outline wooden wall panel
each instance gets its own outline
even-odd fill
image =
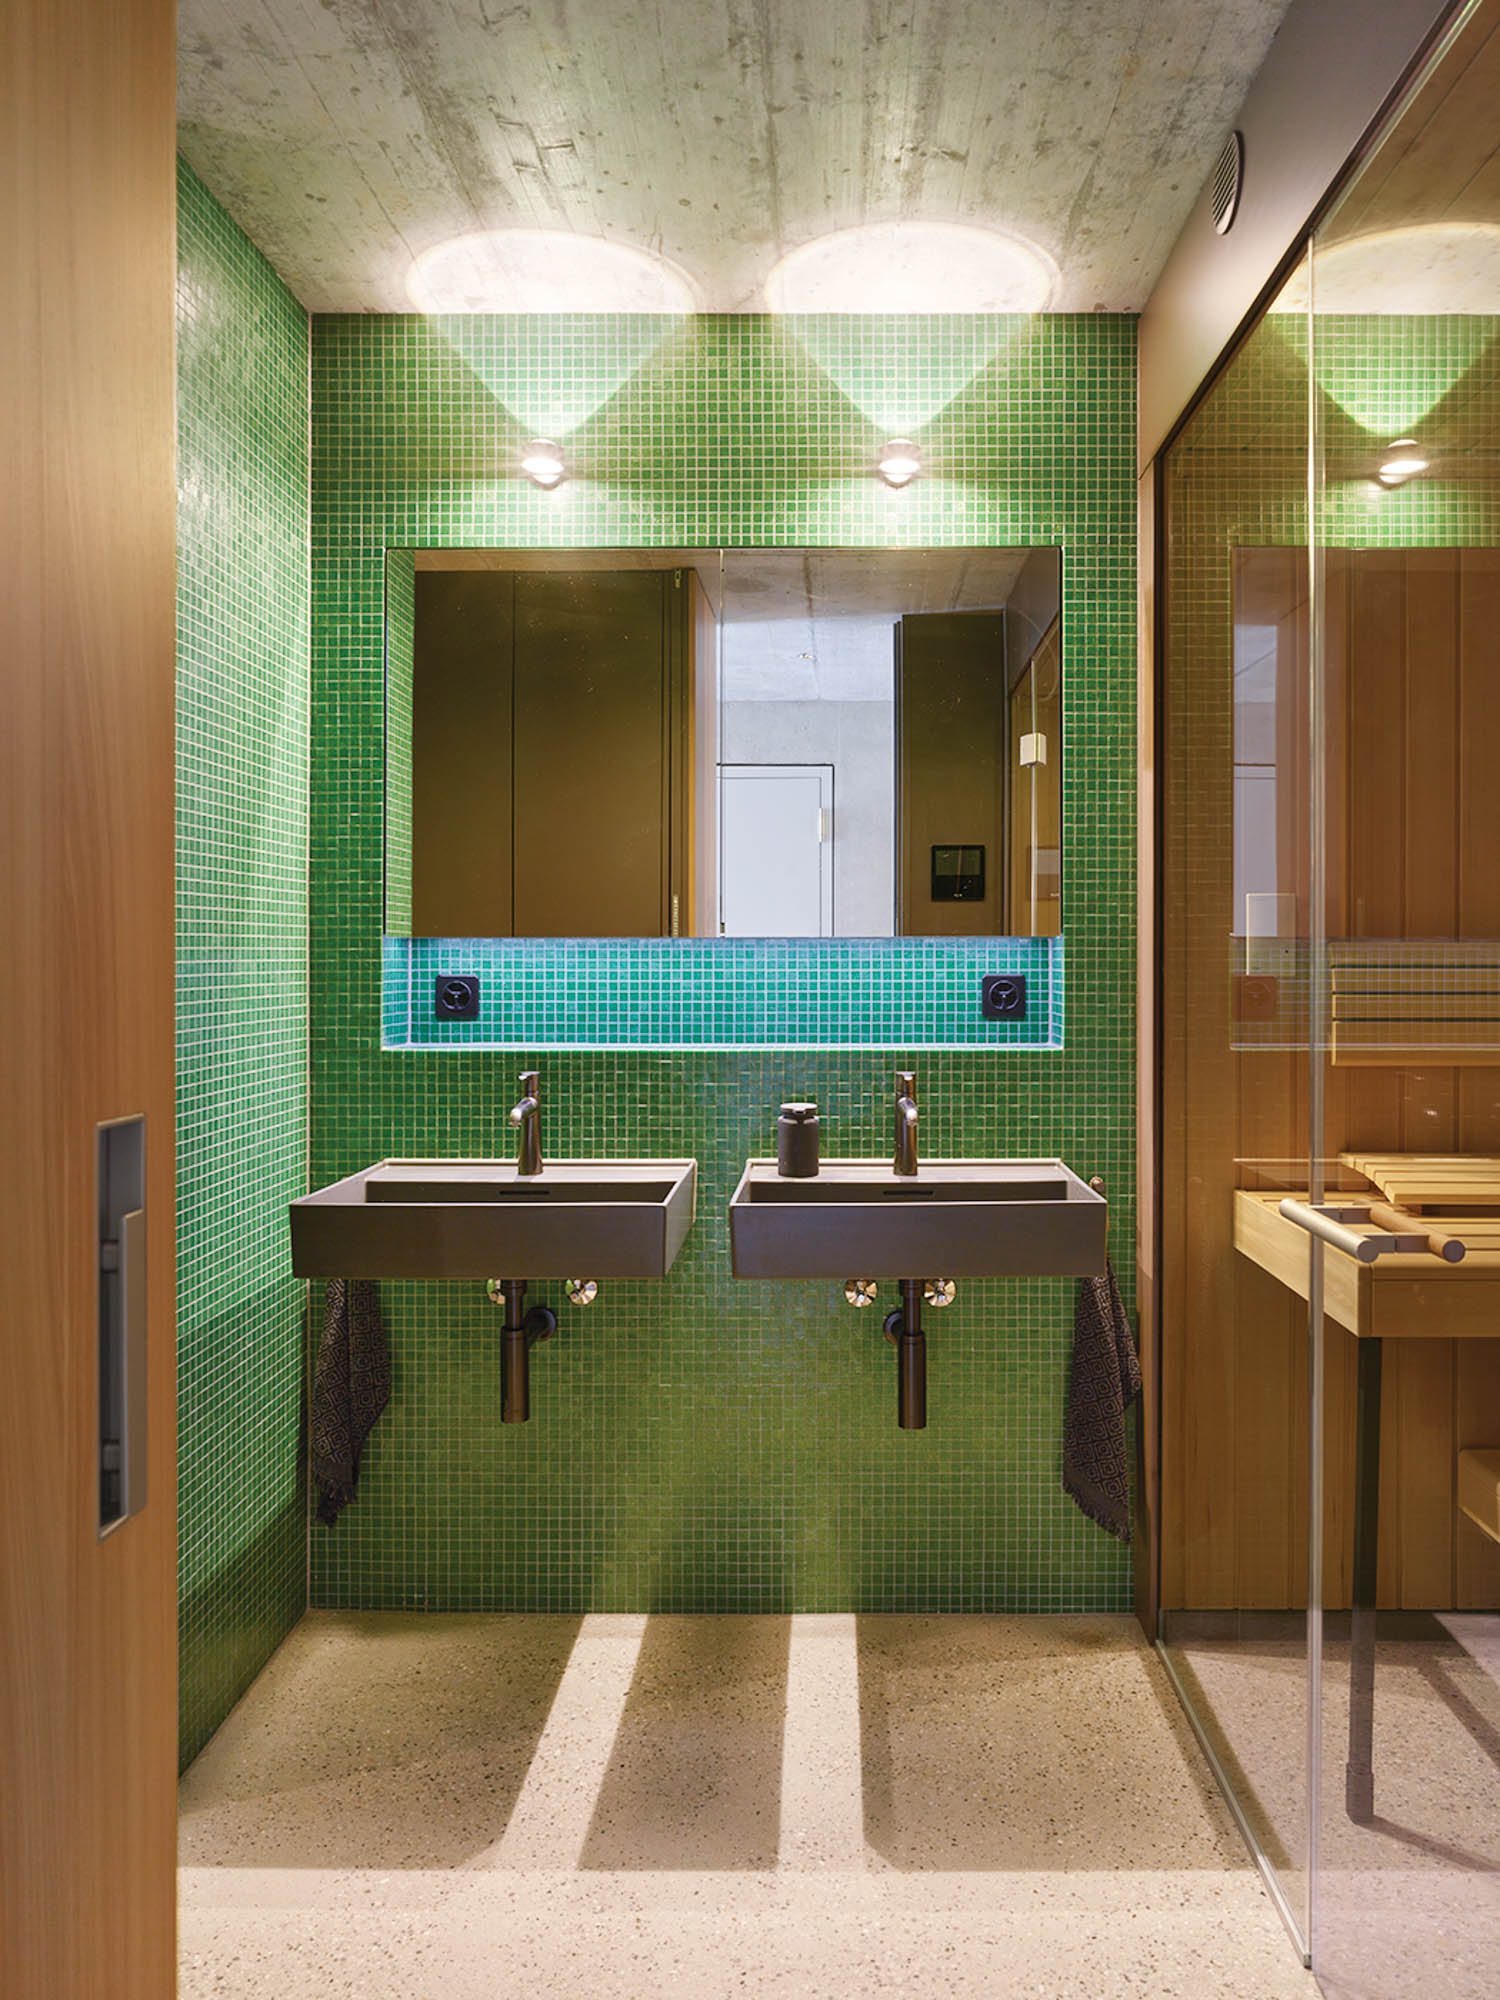
[[[1158,811],[1157,469],[1153,465],[1139,482],[1137,506],[1138,652],[1137,724],[1140,798],[1137,816],[1137,906],[1136,1289],[1143,1388],[1138,1420],[1134,1518],[1133,1571],[1135,1609],[1149,1640],[1158,1636],[1160,1596],[1160,1398],[1159,1255],[1160,1177],[1158,1099],[1162,1083],[1162,1054],[1158,1034],[1160,928],[1157,904],[1160,865]]]
[[[1500,636],[1500,549],[1465,549],[1461,556],[1458,611],[1459,633],[1459,901],[1463,936],[1500,938],[1500,806],[1500,703],[1496,690],[1496,646]]]
[[[0,1266],[6,1278],[0,1452],[0,1982],[7,2000],[160,2000],[174,1992],[176,1657],[175,1518],[173,874],[175,105],[173,8],[163,0],[11,0],[0,45],[0,218],[9,282],[0,328],[0,519],[7,555],[0,595],[5,725],[0,731],[0,931],[0,1089],[7,1139],[0,1179]],[[145,1511],[98,1541],[98,1333],[94,1155],[98,1120],[147,1114],[150,1491]]]
[[[1405,687],[1403,635],[1405,614],[1405,560],[1400,552],[1375,551],[1361,568],[1350,606],[1348,698],[1346,733],[1348,767],[1349,935],[1357,937],[1394,937],[1403,930],[1405,775],[1404,737]]]
[[[686,934],[711,937],[719,935],[718,830],[718,763],[720,751],[720,706],[718,696],[718,620],[714,604],[696,569],[683,572],[691,595],[690,637],[692,662],[691,695],[693,749],[688,804],[690,862],[683,928]]]
[[[1404,752],[1402,839],[1402,922],[1399,936],[1422,938],[1458,937],[1459,807],[1459,741],[1458,564],[1451,550],[1408,551],[1405,562],[1401,745]]]
[[[1165,1198],[1173,1256],[1164,1260],[1163,1600],[1166,1606],[1272,1608],[1298,1602],[1305,1585],[1306,1310],[1258,1272],[1247,1273],[1229,1247],[1229,1190],[1261,1161],[1306,1157],[1306,1055],[1226,1047],[1226,929],[1233,807],[1225,674],[1223,718],[1199,708],[1179,724],[1172,751],[1194,769],[1169,900],[1169,967],[1177,981],[1179,1060],[1167,1066]],[[1500,627],[1500,565],[1492,551],[1329,551],[1323,582],[1328,737],[1328,917],[1333,936],[1462,938],[1500,936],[1500,785],[1500,687],[1492,637]],[[1500,1553],[1462,1523],[1453,1500],[1457,1448],[1500,1440],[1500,1343],[1388,1342],[1383,1420],[1381,1602],[1411,1608],[1500,1604]],[[1326,1071],[1324,1157],[1354,1145],[1418,1151],[1500,1150],[1500,1070],[1399,1065]],[[1306,598],[1303,551],[1238,551],[1234,586],[1240,616],[1278,631],[1278,889],[1298,890],[1306,862]],[[1347,1603],[1352,1553],[1354,1341],[1331,1324],[1326,1335],[1325,1603]],[[1174,1199],[1181,1202],[1182,1229],[1170,1229]]]
[[[506,937],[514,932],[513,759],[515,576],[496,572],[447,572],[425,569],[415,576],[412,663],[410,774],[411,930],[416,937]]]

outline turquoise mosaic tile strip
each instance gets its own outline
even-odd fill
[[[305,1187],[307,1170],[308,317],[186,166],[179,177],[178,985],[178,1274],[181,1756],[186,1763],[217,1726],[305,1606],[307,1512],[301,1464],[304,1288],[290,1277],[285,1203]]]
[[[1107,1181],[1121,1282],[1130,1290],[1134,1171],[1135,526],[1133,321],[1089,315],[999,319],[469,320],[334,317],[314,319],[314,643],[312,856],[312,1180],[317,1185],[386,1155],[505,1155],[518,1070],[542,1068],[549,1156],[691,1155],[700,1161],[699,1222],[665,1283],[612,1285],[534,1358],[536,1416],[525,1428],[499,1425],[496,1322],[481,1285],[384,1285],[396,1394],[369,1443],[357,1501],[311,1544],[317,1604],[590,1609],[1082,1609],[1129,1603],[1129,1554],[1084,1520],[1060,1492],[1060,1422],[1071,1335],[1072,1288],[1064,1282],[968,1284],[934,1324],[931,1429],[897,1433],[889,1347],[833,1286],[746,1284],[729,1275],[725,1205],[746,1155],[770,1151],[781,1098],[817,1097],[829,1154],[866,1155],[888,1144],[894,1068],[917,1067],[926,1154],[1054,1154]],[[1065,580],[1066,1036],[1058,950],[1033,1025],[1053,1047],[929,1040],[968,1012],[977,959],[1015,946],[967,941],[932,981],[903,960],[903,1005],[880,1018],[886,1047],[547,1047],[570,1011],[554,969],[571,944],[513,941],[479,948],[525,996],[502,1032],[512,1047],[410,1045],[422,1010],[417,944],[382,938],[383,634],[386,551],[393,547],[799,546],[1061,545]],[[699,997],[773,1042],[808,1004],[784,947],[738,946],[702,962],[738,990]],[[632,1024],[687,1021],[683,944],[631,946],[604,1006]],[[871,477],[875,451],[906,411],[930,472],[901,495]],[[550,495],[517,476],[517,446],[538,430],[561,438],[570,476]],[[824,991],[811,1017],[835,1039],[837,994]],[[870,947],[882,972],[921,942]],[[419,941],[423,953],[471,953],[465,942]]]
[[[564,940],[454,939],[388,940],[405,948],[385,954],[386,974],[408,998],[406,1015],[386,1047],[440,1046],[478,1048],[617,1046],[637,1047],[889,1046],[902,1039],[933,1047],[1048,1046],[1056,1017],[1052,1002],[1053,966],[1062,958],[1062,939],[853,939],[849,940]],[[986,973],[1019,973],[1027,979],[1027,1015],[1012,1022],[986,1021],[980,1015],[980,982]],[[481,979],[481,1014],[471,1023],[438,1018],[432,1002],[440,975],[474,973]]]

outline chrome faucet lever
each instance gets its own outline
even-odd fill
[[[898,1093],[895,1106],[895,1124],[893,1170],[897,1176],[912,1177],[918,1173],[917,1141],[918,1109],[916,1101],[916,1077],[914,1072],[898,1072],[896,1080]]]
[[[540,1138],[539,1071],[521,1073],[519,1081],[524,1095],[509,1113],[509,1120],[520,1132],[517,1166],[518,1177],[533,1177],[541,1174],[543,1167]]]

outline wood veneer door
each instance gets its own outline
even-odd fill
[[[664,936],[670,932],[670,865],[672,670],[684,599],[671,571],[574,572],[519,574],[516,579],[514,747],[514,927],[517,936],[554,937]]]
[[[1005,614],[964,612],[908,615],[898,621],[896,651],[898,846],[898,928],[901,935],[994,935],[1008,932],[1005,906],[1006,720]],[[932,899],[933,847],[983,849],[984,893],[952,901]]]
[[[173,1100],[174,264],[174,12],[168,0],[11,0],[0,45],[0,226],[11,289],[0,322],[0,529],[3,533],[0,917],[0,1101],[5,1107],[0,1193],[4,1395],[0,1400],[0,1989],[8,2000],[160,2000],[174,1991],[176,1701]],[[100,1540],[98,1236],[94,1185],[97,1123],[137,1113],[146,1116],[148,1494],[143,1509]]]
[[[422,937],[501,937],[514,932],[513,826],[515,575],[499,571],[423,571],[415,576],[411,771],[412,931]]]

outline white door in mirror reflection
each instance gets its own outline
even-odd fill
[[[834,770],[833,765],[721,764],[721,932],[729,936],[832,936],[834,932],[833,887],[833,814]]]

